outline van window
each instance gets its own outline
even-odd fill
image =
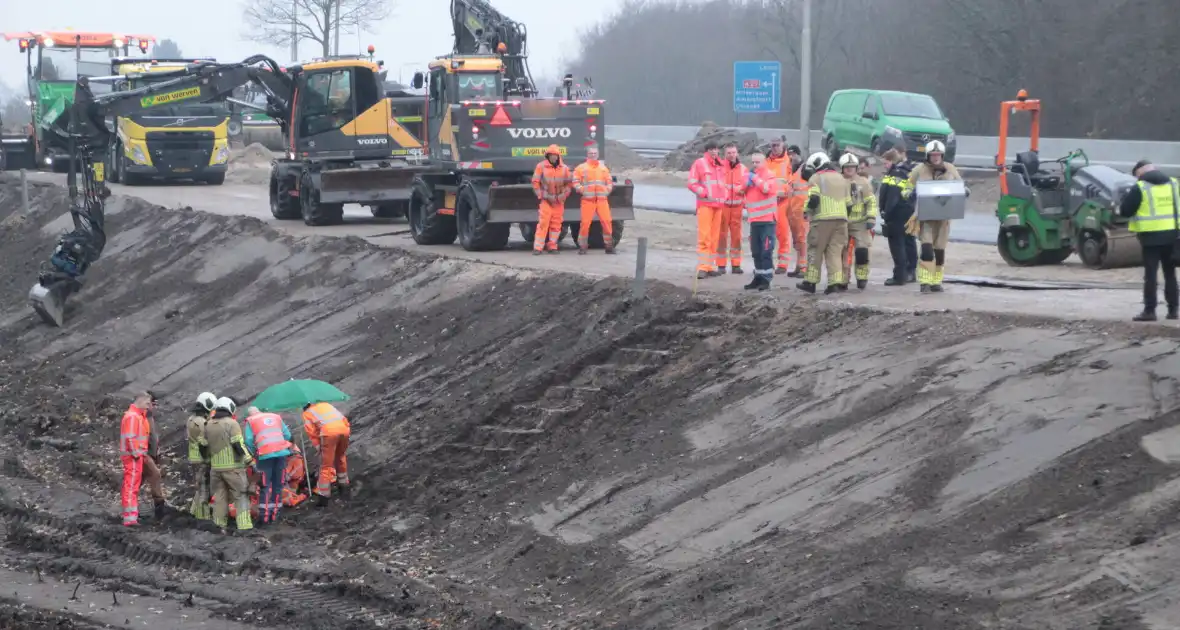
[[[945,118],[933,98],[927,95],[907,94],[882,94],[881,99],[884,113],[891,116],[898,116],[924,118],[940,120]]]
[[[876,94],[872,94],[868,98],[863,108],[862,117],[867,117],[876,115],[878,112],[879,98]]]

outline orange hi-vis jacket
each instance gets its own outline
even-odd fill
[[[605,202],[613,188],[613,184],[610,172],[606,165],[598,160],[592,161],[588,160],[574,168],[572,180],[574,189],[582,196],[582,205],[595,205],[600,202]]]
[[[573,173],[560,158],[556,166],[550,164],[547,159],[540,162],[535,168],[531,183],[534,190],[541,200],[551,204],[562,205],[570,195],[573,189]],[[555,152],[560,151],[555,147],[550,147]]]
[[[302,415],[304,420],[304,428],[310,440],[316,447],[320,446],[320,437],[350,435],[350,425],[348,419],[329,403],[317,403],[305,410]]]
[[[726,196],[722,181],[722,165],[718,162],[714,162],[710,155],[705,155],[694,162],[690,170],[688,178],[688,189],[696,195],[698,207],[702,206],[719,208],[723,206]]]
[[[768,222],[775,222],[777,206],[777,185],[774,174],[768,167],[764,166],[753,173],[753,186],[748,187],[745,192],[745,200],[749,223]]]
[[[283,431],[284,422],[281,416],[274,413],[262,413],[249,416],[245,419],[253,434],[253,440],[256,451],[255,455],[257,459],[262,459],[274,453],[289,450],[292,445],[285,437]]]
[[[149,446],[150,432],[150,423],[147,418],[146,412],[132,404],[122,417],[120,433],[120,455],[138,457],[147,454]]]
[[[725,194],[723,204],[727,207],[741,207],[745,202],[745,192],[750,171],[740,161],[733,165],[723,160],[721,168],[721,179]]]

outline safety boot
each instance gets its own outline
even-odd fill
[[[314,506],[317,508],[323,508],[328,506],[329,502],[329,498],[325,496],[319,494],[315,494],[315,501]]]
[[[817,289],[817,285],[805,280],[796,284],[796,288],[811,294],[815,294]]]
[[[710,277],[717,277],[725,274],[724,270],[718,269],[707,272],[707,276]]]
[[[781,275],[788,274],[788,271],[786,267],[777,267],[775,270],[775,275]]]
[[[909,272],[906,277],[906,282],[909,283],[913,283],[917,281],[916,274],[915,272]]]
[[[762,276],[755,276],[750,282],[742,287],[746,290],[755,290],[760,288],[762,281]]]
[[[846,283],[843,283],[835,285],[835,290],[839,292],[847,292],[850,286]]]
[[[906,283],[906,281],[897,279],[897,278],[892,277],[885,280],[884,285],[887,286],[904,286]]]
[[[933,292],[932,291],[932,289],[931,285],[926,285],[924,284],[920,286],[920,293],[924,294]]]
[[[939,293],[943,292],[943,287],[941,283],[937,283],[939,284],[930,285],[930,288],[932,292]]]
[[[787,273],[788,277],[799,278],[804,278],[806,272],[801,265],[797,265],[793,271]]]
[[[578,254],[580,255],[584,255],[588,254],[588,248],[585,246],[580,246],[578,250]]]
[[[555,255],[559,253],[559,249],[548,249],[550,250],[546,250],[546,253]]]
[[[164,499],[160,499],[155,501],[154,506],[154,515],[156,519],[162,519],[167,514],[168,510],[168,505]]]
[[[744,274],[744,273],[743,269],[739,266],[731,266],[730,270],[731,274],[734,274],[739,275]]]
[[[840,285],[829,284],[825,287],[824,294],[829,295],[834,294],[840,290]]]
[[[696,278],[699,280],[704,279],[711,277],[709,271],[698,270]]]
[[[1171,320],[1175,320],[1180,319],[1180,308],[1173,307],[1169,307],[1167,312],[1166,319]]]
[[[342,499],[349,499],[351,496],[351,489],[350,484],[336,484],[335,489],[336,491]]]
[[[543,254],[542,250],[538,250],[534,249],[533,254],[535,256],[539,256]]]
[[[867,287],[868,283],[868,279],[857,279],[856,284],[859,290],[863,290]]]
[[[604,248],[606,254],[610,255],[614,255],[616,253],[614,244],[607,243]]]
[[[1158,317],[1154,311],[1146,311],[1146,310],[1134,316],[1132,319],[1137,322],[1151,322],[1158,321]]]

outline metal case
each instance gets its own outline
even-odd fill
[[[965,218],[966,210],[966,190],[965,183],[960,180],[947,180],[943,181],[924,180],[916,182],[916,213],[919,221],[946,220],[956,220]]]

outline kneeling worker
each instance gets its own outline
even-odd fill
[[[807,165],[815,172],[809,179],[810,186],[807,204],[810,225],[808,233],[808,260],[806,273],[803,281],[796,285],[798,289],[815,294],[821,275],[821,267],[827,267],[827,283],[825,294],[847,289],[847,280],[844,276],[842,254],[848,240],[848,211],[852,203],[850,182],[832,168],[830,159],[826,153],[818,152],[808,158]]]
[[[347,496],[350,490],[346,452],[349,444],[350,426],[349,420],[331,404],[324,402],[306,405],[303,411],[304,427],[310,441],[319,450],[321,461],[318,481],[314,491],[317,497],[317,505],[323,507],[331,496],[333,483],[341,494]]]
[[[206,439],[210,451],[211,484],[214,497],[213,516],[214,524],[222,528],[223,532],[228,528],[229,503],[233,503],[236,509],[235,517],[238,530],[249,530],[253,528],[250,512],[250,499],[247,493],[248,483],[246,469],[253,461],[253,457],[246,448],[240,426],[234,417],[236,406],[231,399],[222,396],[215,404],[213,416],[206,427]]]

